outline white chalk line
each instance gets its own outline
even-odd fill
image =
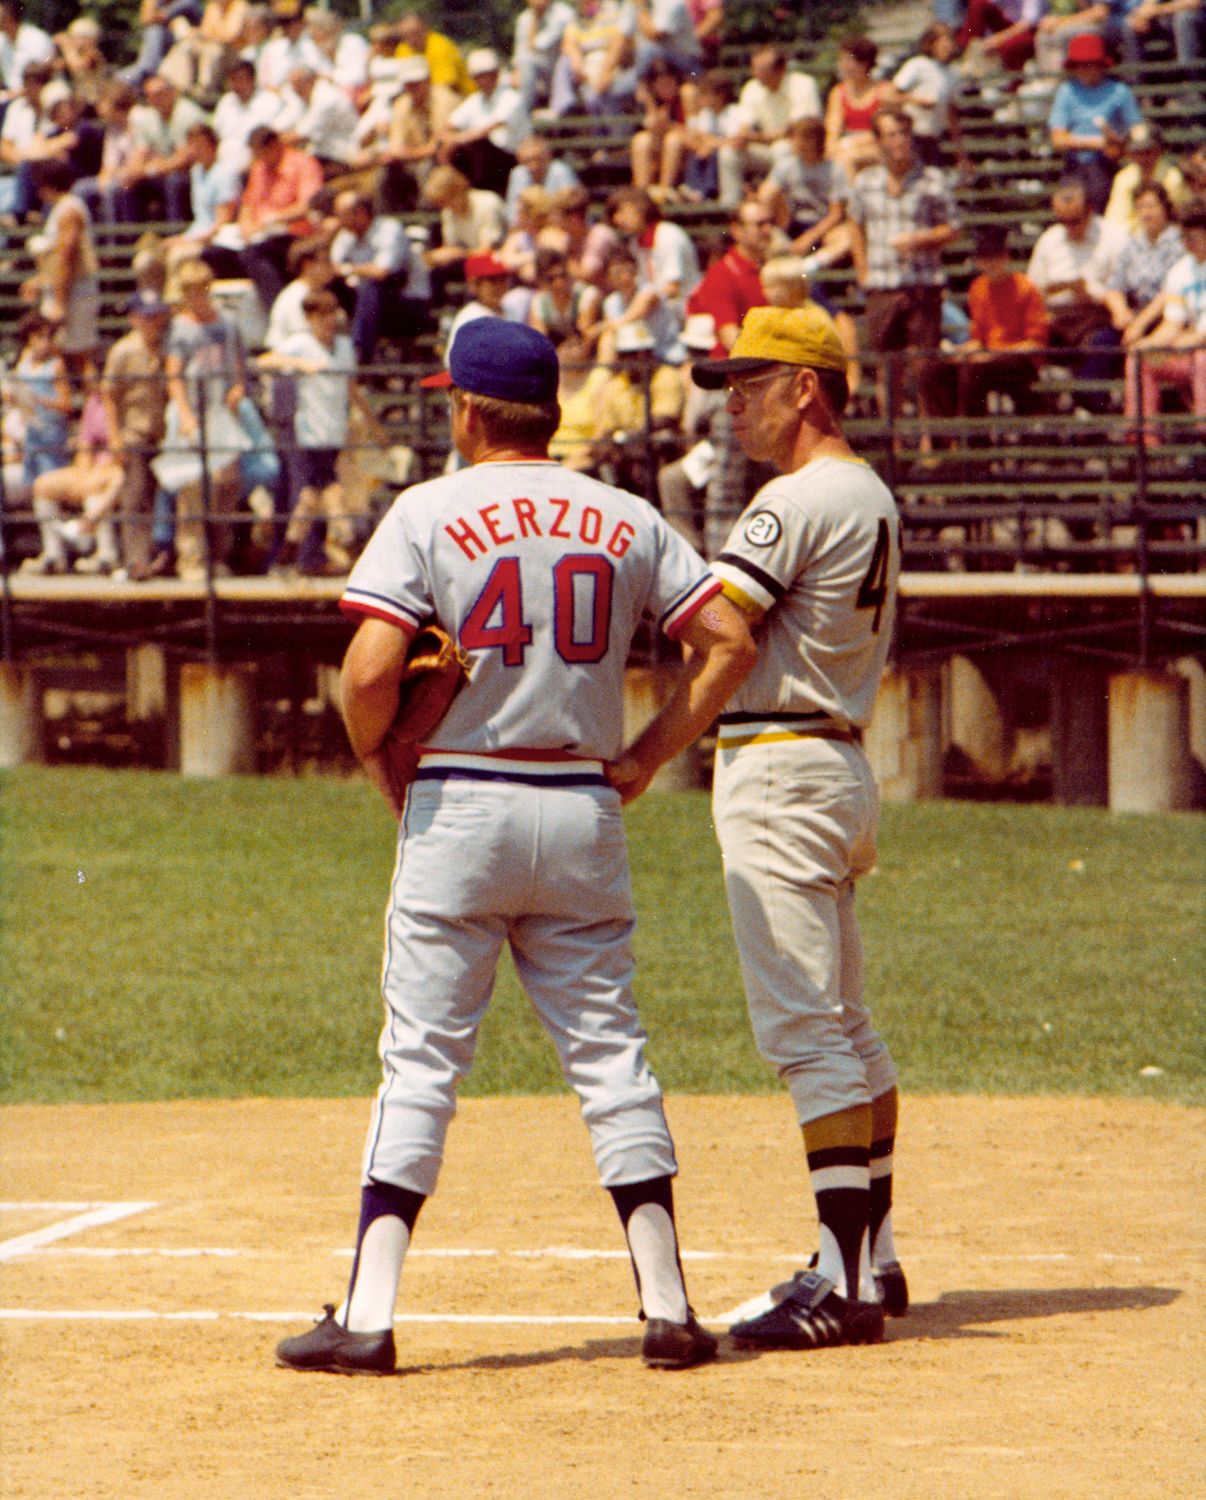
[[[9,1260],[37,1250],[54,1241],[149,1210],[157,1206],[154,1201],[140,1202],[112,1202],[89,1205],[71,1205],[85,1210],[31,1232],[0,1242],[0,1261]],[[48,1208],[52,1211],[63,1211],[64,1205],[21,1205],[27,1208]]]
[[[262,1252],[220,1247],[194,1247],[170,1248],[149,1246],[127,1247],[98,1247],[54,1245],[29,1251],[30,1258],[67,1257],[106,1259],[159,1257],[166,1258],[252,1258],[264,1254]]]
[[[110,1224],[159,1206],[154,1201],[114,1202],[41,1201],[0,1203],[0,1210],[67,1212],[71,1217],[0,1243],[0,1260],[72,1255],[102,1259],[162,1257],[255,1258],[266,1252],[228,1247],[166,1247],[144,1246],[108,1247],[66,1246],[54,1243],[96,1227]],[[147,1309],[0,1309],[0,1321],[217,1322],[297,1323],[313,1315],[304,1311],[223,1311],[208,1309],[158,1311]],[[566,1326],[634,1326],[638,1321],[630,1316],[590,1315],[406,1313],[394,1317],[397,1325]],[[454,1259],[513,1258],[587,1261],[628,1259],[626,1250],[604,1250],[561,1245],[527,1249],[499,1249],[472,1247],[415,1247],[407,1258]],[[799,1255],[781,1254],[768,1257],[747,1252],[682,1251],[684,1261],[767,1261],[798,1263]],[[1023,1263],[1063,1263],[1075,1258],[1067,1252],[1023,1253],[983,1255],[982,1260]],[[1080,1259],[1138,1263],[1142,1257],[1102,1251]],[[704,1321],[731,1322],[751,1303]],[[348,1248],[337,1248],[332,1255],[349,1259],[353,1252]]]

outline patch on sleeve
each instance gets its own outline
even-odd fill
[[[782,526],[778,517],[768,511],[761,511],[749,518],[744,529],[745,540],[752,546],[761,548],[774,545],[782,536]]]

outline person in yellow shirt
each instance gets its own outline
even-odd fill
[[[590,341],[576,328],[562,328],[549,334],[558,351],[560,370],[558,397],[562,419],[549,445],[549,455],[573,470],[590,473],[594,465],[594,441],[597,429],[597,416],[601,392],[611,378],[608,367],[592,363]]]
[[[445,118],[462,98],[470,95],[476,90],[464,57],[455,41],[429,28],[419,16],[412,12],[402,16],[397,25],[397,33],[400,39],[395,55],[400,58],[417,56],[425,58],[430,70],[431,91],[441,119]]]
[[[656,364],[653,337],[643,324],[633,323],[620,326],[616,335],[616,368],[599,393],[593,449],[597,471],[608,481],[639,494],[656,494],[656,474],[662,457],[677,457],[684,393],[680,373],[670,366]]]

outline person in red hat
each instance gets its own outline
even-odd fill
[[[1084,33],[1070,38],[1065,59],[1066,78],[1056,91],[1048,121],[1052,149],[1064,155],[1068,170],[1084,181],[1092,210],[1098,214],[1104,210],[1113,178],[1123,157],[1130,129],[1144,119],[1134,93],[1124,81],[1110,76],[1111,60],[1102,37],[1094,33]]]
[[[465,324],[481,317],[505,317],[504,298],[511,285],[512,277],[510,269],[493,252],[485,251],[468,256],[464,263],[465,278],[470,300],[459,310],[450,326],[445,346],[445,359],[449,356],[457,334]]]

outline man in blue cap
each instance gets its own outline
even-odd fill
[[[469,1068],[504,940],[580,1101],[602,1185],[611,1192],[626,1233],[646,1327],[641,1354],[648,1365],[681,1369],[713,1358],[718,1344],[689,1308],[678,1252],[672,1190],[676,1158],[632,995],[634,913],[620,805],[643,792],[657,768],[707,728],[755,660],[743,618],[696,555],[645,501],[550,461],[547,444],[559,425],[557,356],[547,337],[524,325],[484,316],[463,326],[451,348],[448,369],[423,383],[450,389],[452,439],[468,467],[409,489],[388,512],[350,575],[341,606],[360,624],[342,666],[341,701],[352,748],[400,824],[383,968],[386,1020],[380,1048],[384,1066],[364,1159],[360,1225],[348,1297],[309,1332],[280,1343],[276,1361],[291,1369],[381,1373],[395,1368],[393,1316],[401,1270],[421,1204],[434,1191],[459,1081]],[[469,658],[469,678],[414,760],[390,741],[409,642],[434,619]],[[622,752],[624,670],[634,633],[646,614],[688,651],[676,692],[634,743]]]

